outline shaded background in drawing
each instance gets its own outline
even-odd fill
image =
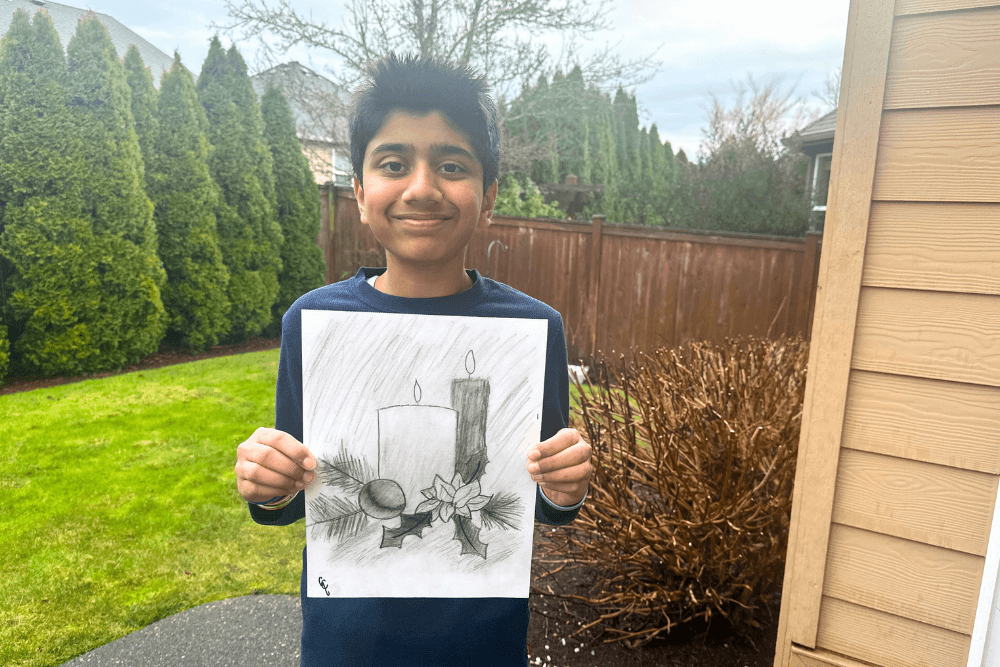
[[[354,538],[325,540],[308,530],[309,596],[326,596],[316,578],[323,575],[332,595],[351,597],[528,597],[535,486],[525,470],[525,449],[539,440],[547,329],[547,321],[319,311],[302,311],[304,441],[317,457],[334,458],[341,449],[379,468],[379,409],[407,406],[400,410],[383,410],[383,431],[388,417],[421,406],[427,424],[437,424],[436,414],[453,410],[453,380],[488,380],[489,400],[485,439],[489,461],[480,479],[483,494],[512,493],[522,500],[517,531],[484,527],[480,539],[488,544],[488,558],[461,553],[453,522],[436,522],[419,537],[406,537],[401,548],[380,548],[382,526],[399,527],[401,518],[371,522]],[[452,466],[444,478],[449,481],[454,473],[455,431],[437,437],[427,433],[414,434],[415,446],[390,457],[392,468],[412,468],[418,478],[428,477],[425,487],[432,485],[436,468]],[[328,487],[315,485],[307,490],[307,525],[311,524],[309,503],[320,495],[339,495]],[[405,513],[425,498],[412,498],[407,493]],[[473,350],[475,369],[468,373],[468,351]]]

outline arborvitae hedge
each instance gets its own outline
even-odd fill
[[[213,38],[197,84],[198,97],[207,115],[209,140],[214,149],[209,159],[209,168],[228,206],[219,209],[218,228],[223,259],[230,273],[229,298],[232,305],[230,340],[243,339],[259,332],[271,321],[271,308],[278,295],[278,274],[281,268],[280,249],[281,235],[274,212],[272,182],[269,192],[260,174],[271,169],[271,157],[263,142],[263,121],[254,94],[247,98],[244,88],[250,85],[245,66],[234,49],[228,57],[217,38]]]
[[[9,363],[9,351],[10,345],[7,336],[7,327],[0,325],[0,386],[6,374]]]
[[[284,241],[281,250],[282,270],[279,276],[279,294],[273,310],[275,319],[271,326],[280,323],[280,318],[292,303],[301,295],[324,284],[325,268],[322,251],[315,241],[320,229],[320,198],[313,174],[296,134],[292,113],[287,101],[278,88],[272,86],[268,88],[261,100],[261,109],[265,124],[265,137],[273,159],[278,219],[284,236]]]
[[[153,206],[145,192],[144,167],[131,110],[130,93],[122,64],[106,30],[93,13],[82,18],[67,48],[68,90],[76,130],[82,138],[83,156],[88,168],[81,192],[87,212],[92,214],[94,237],[103,250],[114,246],[121,250],[107,259],[115,264],[114,270],[101,273],[104,298],[104,320],[116,323],[117,335],[94,341],[102,350],[101,368],[114,368],[135,361],[156,351],[165,331],[165,317],[159,292],[167,278],[157,254],[157,239],[152,217]]]
[[[118,130],[131,127],[131,115],[101,108],[108,77],[94,73],[112,61],[118,66],[120,99],[127,110],[128,98],[120,61],[99,49],[96,54],[85,54],[87,39],[77,39],[77,56],[93,55],[94,63],[75,68],[76,98],[67,99],[67,67],[59,40],[48,14],[37,12],[32,26],[26,13],[17,12],[0,51],[0,198],[4,203],[0,249],[12,270],[9,302],[3,311],[9,324],[16,359],[24,370],[55,374],[73,374],[119,367],[155,350],[160,338],[162,309],[156,280],[162,273],[156,256],[123,235],[125,230],[144,242],[150,230],[142,229],[143,193],[131,197],[116,190],[136,181],[142,163],[121,165],[132,172],[109,183],[101,165],[121,163],[118,153],[108,156],[108,148],[116,149],[112,134],[92,119],[97,111],[114,117]],[[126,212],[140,214],[137,221],[120,210],[135,200],[139,205]],[[103,201],[92,189],[103,185],[108,192]],[[94,229],[97,215],[103,221],[99,230]],[[93,144],[103,139],[102,152]],[[85,19],[82,26],[97,20]]]
[[[144,65],[137,47],[133,44],[129,48],[123,62],[127,82],[131,95],[131,109],[144,166],[147,170],[153,155],[154,146],[158,132],[158,121],[156,116],[157,104],[157,94],[149,68]]]
[[[148,191],[155,205],[154,214],[160,241],[160,256],[169,277],[162,297],[168,318],[168,341],[192,349],[203,349],[216,343],[230,330],[228,290],[229,276],[219,246],[216,213],[222,203],[220,191],[209,173],[207,160],[211,149],[202,129],[204,111],[198,101],[192,76],[175,53],[172,69],[162,77],[156,119],[159,130],[147,168]]]

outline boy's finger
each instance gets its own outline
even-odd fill
[[[294,490],[304,488],[308,484],[304,479],[291,477],[248,460],[237,462],[236,471],[237,478],[253,484],[279,490],[286,494]]]
[[[305,470],[295,461],[288,457],[281,451],[275,448],[261,443],[248,441],[238,446],[237,451],[237,468],[246,463],[255,464],[265,469],[270,470],[295,480],[315,476],[314,472]]]
[[[531,447],[528,452],[528,459],[536,461],[551,456],[581,441],[581,437],[577,429],[562,429],[550,438]]]
[[[534,481],[540,484],[557,483],[576,483],[585,481],[589,481],[592,476],[592,467],[589,460],[572,466],[558,469],[543,473],[532,474],[531,476]]]
[[[591,456],[591,447],[583,441],[548,457],[535,461],[529,461],[527,465],[528,472],[534,475],[541,474],[577,465],[590,460]]]
[[[304,470],[313,470],[317,464],[309,449],[295,438],[284,431],[262,427],[258,429],[250,439],[273,448],[286,456]]]

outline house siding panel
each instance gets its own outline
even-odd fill
[[[918,15],[898,18],[894,26],[885,93],[885,109],[898,109],[1000,104],[1000,6],[973,12],[956,12],[945,15]]]

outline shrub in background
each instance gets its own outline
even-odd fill
[[[207,122],[195,92],[193,78],[176,53],[171,70],[163,75],[156,114],[156,122],[161,131],[156,136],[147,165],[148,192],[155,204],[154,215],[160,238],[160,256],[169,277],[162,296],[168,319],[167,339],[171,342],[197,351],[215,344],[230,331],[228,288],[229,276],[219,245],[216,213],[224,205],[219,189],[210,174],[207,161],[211,149],[202,128]]]
[[[146,67],[136,46],[131,44],[123,61],[126,78],[130,91],[131,108],[142,159],[147,172],[154,151],[155,143],[159,130],[158,120],[156,116],[158,94],[153,82],[153,77],[148,67]]]
[[[36,13],[33,26],[24,12],[18,11],[0,49],[0,198],[4,205],[0,246],[11,291],[4,313],[18,361],[28,370],[51,374],[72,374],[120,367],[156,350],[162,333],[162,307],[158,293],[162,278],[151,222],[151,207],[141,183],[142,166],[130,114],[124,73],[102,25],[93,16],[82,20],[71,44],[73,67],[67,76],[67,64],[50,18],[43,12]]]
[[[279,275],[279,293],[273,308],[272,326],[274,334],[280,334],[280,318],[292,303],[301,295],[325,283],[325,265],[322,251],[316,242],[321,223],[320,217],[321,207],[319,192],[308,160],[297,137],[292,113],[287,100],[277,87],[269,86],[261,100],[261,110],[265,123],[265,138],[273,159],[278,221],[284,237],[281,252],[282,269]]]
[[[0,325],[0,386],[3,383],[9,363],[9,341],[7,337],[7,327]]]
[[[227,54],[216,36],[212,40],[196,86],[199,100],[205,110],[207,119],[206,134],[213,149],[208,161],[210,172],[221,190],[226,207],[219,207],[218,230],[223,259],[230,274],[229,290],[231,329],[227,340],[242,340],[258,333],[271,321],[271,309],[278,296],[278,275],[281,269],[280,248],[283,236],[276,220],[273,178],[273,160],[263,140],[263,119],[242,58],[233,46]]]
[[[576,521],[546,540],[547,561],[594,570],[595,587],[583,599],[599,611],[600,617],[585,627],[599,626],[616,638],[638,646],[681,623],[726,618],[738,632],[759,626],[757,617],[777,596],[783,573],[806,372],[807,344],[800,339],[775,341],[745,338],[717,346],[696,342],[673,350],[659,349],[608,375],[595,386],[581,389],[578,424],[593,448],[595,475],[588,500]]]
[[[494,210],[495,214],[526,218],[546,217],[551,218],[564,218],[565,214],[557,206],[546,203],[538,187],[527,175],[511,173],[504,176],[500,184]]]

